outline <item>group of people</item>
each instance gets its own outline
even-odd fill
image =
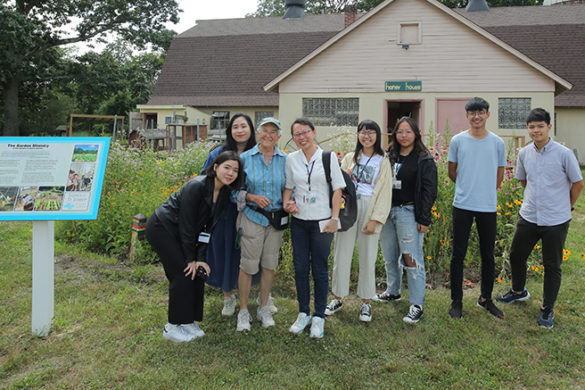
[[[240,113],[232,117],[227,127],[225,143],[212,151],[205,162],[203,174],[188,181],[152,214],[147,224],[147,239],[160,258],[169,282],[168,322],[163,329],[163,338],[178,342],[186,342],[205,335],[196,323],[202,320],[205,282],[224,291],[223,316],[233,316],[237,303],[235,291],[240,291],[236,331],[250,331],[252,319],[249,310],[251,284],[259,283],[256,318],[265,329],[275,325],[273,314],[277,312],[271,293],[284,230],[290,226],[295,281],[299,314],[289,330],[300,334],[310,325],[310,338],[323,338],[325,319],[343,308],[343,299],[349,294],[350,274],[354,245],[358,244],[359,270],[357,294],[362,301],[358,319],[368,323],[372,318],[371,301],[388,302],[401,300],[403,269],[407,275],[410,306],[403,319],[406,323],[416,323],[422,318],[426,281],[423,241],[431,223],[431,211],[437,195],[437,169],[434,158],[424,144],[419,127],[411,117],[400,117],[391,135],[388,150],[382,149],[382,134],[377,122],[366,120],[358,123],[356,149],[344,157],[340,166],[335,153],[322,150],[315,141],[316,129],[308,119],[300,118],[291,123],[290,132],[298,150],[287,155],[276,146],[282,134],[281,122],[271,117],[262,120],[255,131],[250,116]],[[584,185],[577,161],[570,150],[550,139],[550,115],[542,109],[534,109],[527,118],[528,132],[534,142],[520,151],[516,176],[526,189],[515,236],[511,247],[512,289],[496,300],[507,303],[525,300],[530,296],[525,288],[527,258],[536,241],[542,239],[544,268],[544,300],[538,322],[542,327],[552,328],[554,304],[560,285],[562,251],[573,207]],[[476,220],[481,252],[481,293],[477,305],[499,318],[504,316],[492,300],[494,277],[494,247],[496,232],[497,189],[501,184],[506,164],[505,148],[502,139],[485,128],[490,106],[483,98],[472,98],[465,107],[470,129],[454,136],[449,147],[448,172],[456,187],[453,205],[453,251],[450,269],[452,303],[448,314],[455,319],[462,317],[462,298],[463,266],[472,222]],[[351,178],[357,198],[357,219],[350,228],[340,232],[340,213],[346,206],[342,190],[347,186],[343,171]],[[376,294],[375,269],[379,242],[384,257],[387,281],[385,292]],[[331,301],[327,303],[329,288],[328,259],[334,237]],[[313,283],[313,312],[310,306],[311,274]]]

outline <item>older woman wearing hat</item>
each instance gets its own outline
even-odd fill
[[[282,195],[285,188],[285,167],[286,155],[276,145],[281,135],[281,125],[277,119],[269,117],[263,119],[258,126],[257,134],[258,144],[251,149],[241,154],[246,178],[241,191],[234,191],[234,195],[237,199],[239,214],[236,224],[241,248],[240,268],[238,282],[240,294],[240,307],[236,331],[249,331],[251,319],[248,309],[248,299],[253,275],[262,268],[260,287],[260,302],[256,316],[264,328],[274,326],[271,309],[267,304],[277,265],[283,233],[288,223],[288,214],[283,211]]]

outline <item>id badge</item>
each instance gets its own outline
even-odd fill
[[[288,223],[288,217],[289,219],[288,215],[283,217],[282,216],[280,223],[282,225],[284,225]]]
[[[199,243],[203,243],[208,244],[210,240],[210,234],[208,233],[202,232],[199,234],[198,241]]]
[[[310,193],[303,197],[305,205],[306,204],[312,204],[316,202],[316,197],[314,194],[310,194]]]
[[[402,186],[401,180],[397,180],[393,181],[393,189],[401,190]]]

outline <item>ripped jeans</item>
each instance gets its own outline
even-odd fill
[[[392,206],[388,219],[382,229],[380,237],[380,244],[385,263],[387,282],[387,293],[396,295],[401,294],[402,270],[406,268],[409,293],[409,300],[412,305],[422,306],[424,302],[426,278],[424,262],[423,244],[424,234],[417,231],[417,223],[414,217],[414,206],[410,205]],[[417,267],[407,267],[404,262],[402,254],[410,254]]]

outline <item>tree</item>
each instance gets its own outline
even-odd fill
[[[103,41],[112,34],[138,47],[143,47],[150,42],[159,47],[168,45],[170,35],[163,25],[168,21],[177,22],[179,9],[176,0],[22,0],[4,1],[0,5],[0,84],[4,106],[4,135],[19,135],[19,90],[40,68],[40,64],[49,63],[57,48],[68,44],[93,40]],[[74,20],[79,20],[77,24],[71,27]]]

